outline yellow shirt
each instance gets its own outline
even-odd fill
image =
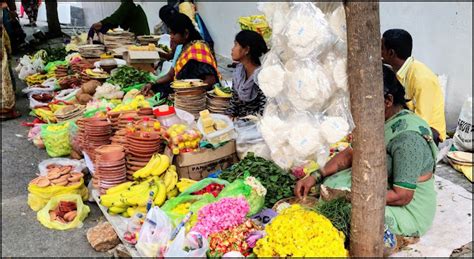
[[[446,138],[446,124],[444,108],[444,98],[438,78],[426,65],[411,57],[404,62],[404,64],[397,73],[397,77],[401,84],[405,87],[406,94],[405,98],[411,101],[407,103],[409,109],[413,111],[427,122],[430,126],[438,131],[440,135],[440,138],[443,142]]]

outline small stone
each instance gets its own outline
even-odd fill
[[[87,232],[87,239],[91,245],[96,251],[101,252],[105,252],[117,246],[120,242],[119,238],[113,228],[111,224],[107,222],[103,222],[105,223],[100,223],[94,227],[90,228]]]
[[[21,212],[21,216],[25,216],[27,214],[25,212]]]

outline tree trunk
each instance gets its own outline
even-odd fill
[[[61,28],[58,16],[57,4],[57,0],[45,0],[47,17],[48,29],[49,34],[53,35],[57,35],[61,34]]]
[[[384,211],[385,209],[387,178],[384,136],[384,108],[379,15],[379,2],[362,2],[348,1],[345,5],[347,25],[348,53],[348,79],[350,90],[352,113],[356,127],[353,133],[354,139],[353,147],[352,180],[351,200],[352,204],[350,253],[354,257],[382,257],[384,248],[383,241]]]

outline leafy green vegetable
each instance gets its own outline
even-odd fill
[[[258,179],[267,190],[267,194],[265,198],[265,207],[270,208],[278,201],[281,199],[293,196],[293,190],[295,183],[295,178],[288,172],[282,169],[273,162],[260,157],[255,156],[253,153],[249,152],[243,160],[229,168],[223,171],[223,173],[219,175],[219,178],[232,182],[237,179],[243,179],[246,172]]]
[[[328,201],[322,201],[317,204],[315,208],[316,211],[330,220],[335,228],[344,233],[346,237],[346,245],[350,244],[349,243],[350,233],[351,211],[351,204],[343,197]]]
[[[139,70],[129,66],[122,66],[116,70],[109,79],[108,82],[112,84],[120,86],[121,88],[125,88],[131,86],[139,84],[151,82],[152,81],[149,72]]]
[[[66,56],[67,56],[67,52],[65,48],[66,47],[52,48],[48,47],[44,49],[47,53],[44,63],[46,64],[50,62],[57,61],[64,61]]]

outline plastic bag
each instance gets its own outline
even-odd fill
[[[68,64],[68,62],[66,61],[51,61],[53,62],[49,62],[44,68],[45,71],[48,72],[51,70],[55,69],[58,66],[67,66]]]
[[[210,143],[214,145],[234,139],[236,137],[233,122],[228,116],[219,114],[212,114],[209,116],[211,116],[213,120],[221,120],[225,122],[227,126],[225,129],[219,130],[216,131],[208,134],[205,133],[204,128],[202,124],[201,118],[198,119],[197,126],[199,130],[203,135],[206,140]]]
[[[265,41],[269,42],[272,33],[269,25],[265,16],[263,15],[255,15],[251,16],[245,16],[239,17],[238,21],[240,25],[241,30],[250,30],[254,31],[258,33],[263,37]]]
[[[272,98],[279,95],[284,88],[284,84],[285,70],[280,60],[276,54],[272,51],[268,52],[263,59],[263,64],[262,68],[257,77],[257,83],[267,98],[268,97]]]
[[[454,145],[457,150],[461,151],[465,151],[472,152],[473,150],[473,132],[472,109],[472,97],[469,97],[464,103],[458,121],[458,123],[454,137]]]
[[[259,195],[256,190],[253,189],[251,185],[246,184],[246,180],[238,179],[231,183],[222,190],[217,199],[228,197],[235,197],[244,196],[248,203],[249,203],[250,209],[247,216],[251,216],[259,212],[263,208],[265,200],[266,189],[262,186],[259,181],[252,177],[254,182],[258,182],[261,188],[265,190],[263,195]]]
[[[54,98],[55,100],[66,101],[72,101],[74,100],[77,93],[80,89],[79,88],[77,89],[67,89],[59,91],[58,93]]]
[[[36,71],[32,65],[25,65],[27,66],[23,66],[20,71],[18,76],[20,80],[25,80],[26,78],[27,77],[36,73]]]
[[[47,91],[41,90],[39,91],[31,91],[28,93],[29,105],[30,109],[34,109],[40,107],[48,106],[50,104],[47,102],[40,102],[33,98],[33,95],[38,94],[49,94],[53,97],[54,93],[53,91]]]
[[[41,176],[46,176],[48,171],[47,168],[50,165],[54,164],[64,166],[71,166],[73,167],[72,171],[78,172],[82,172],[86,167],[85,162],[82,160],[77,160],[66,158],[54,158],[50,159],[47,159],[42,161],[38,166],[39,171]]]
[[[39,72],[44,70],[44,63],[42,58],[41,57],[36,59],[35,59],[32,64],[33,69],[35,69],[35,71]]]
[[[87,200],[89,195],[88,190],[84,184],[84,180],[82,178],[79,183],[75,185],[71,186],[57,186],[39,187],[35,185],[29,184],[28,187],[28,199],[27,203],[33,211],[37,211],[43,208],[48,202],[52,198],[59,195],[66,194],[76,194],[81,196],[83,200]]]
[[[200,234],[196,232],[190,232],[187,234],[185,234],[185,230],[183,227],[178,233],[176,237],[170,245],[164,255],[165,258],[173,257],[186,258],[184,257],[201,258],[206,258],[206,253],[209,247],[208,240]]]
[[[302,111],[315,109],[316,111],[324,105],[334,92],[334,90],[331,86],[331,80],[327,75],[325,69],[320,65],[309,59],[305,59],[300,61],[296,60],[290,60],[285,66],[287,73],[285,73],[285,84],[288,89],[287,96],[289,100],[295,108]]]
[[[76,228],[80,228],[83,226],[83,222],[89,213],[90,209],[87,205],[83,204],[81,196],[76,194],[63,194],[65,195],[54,196],[37,214],[37,218],[40,223],[44,226],[51,229],[62,230],[66,230]],[[77,216],[70,222],[66,223],[62,223],[55,220],[50,219],[49,211],[55,209],[61,201],[71,201],[76,202],[77,208]]]
[[[44,125],[42,124],[36,124],[29,130],[28,135],[28,139],[29,141],[33,141],[36,136],[41,135],[41,125]]]
[[[147,257],[160,257],[165,250],[172,233],[173,227],[171,221],[164,211],[159,208],[160,207],[155,206],[148,211],[145,221],[140,230],[138,240],[135,246],[138,251],[142,256]]]
[[[196,215],[201,208],[218,200],[213,195],[209,194],[205,194],[203,195],[189,195],[179,196],[171,199],[166,202],[161,208],[168,215],[172,222],[174,226],[178,225],[190,210]],[[190,203],[189,211],[186,211],[186,213],[182,213],[173,211],[178,205],[184,204],[185,203]]]
[[[288,23],[284,33],[288,39],[288,44],[292,49],[297,57],[303,58],[312,55],[318,55],[326,51],[329,46],[334,43],[336,39],[333,34],[321,10],[312,3],[310,2],[297,2],[299,3],[294,3],[289,15]]]
[[[49,92],[54,91],[57,87],[57,81],[55,78],[51,78],[46,80],[40,85],[44,86],[44,88],[36,87],[29,87],[22,89],[22,92],[26,94],[33,92],[41,93],[42,92]]]
[[[46,124],[42,125],[41,130],[41,135],[45,145],[48,155],[52,157],[59,157],[69,155],[71,152],[71,147],[69,135],[69,124],[65,125],[64,126],[64,122],[59,124]],[[62,128],[54,129],[49,128],[52,126],[63,126]]]
[[[222,179],[210,178],[205,178],[196,183],[195,183],[178,196],[179,197],[185,196],[187,195],[191,195],[191,194],[200,190],[203,189],[210,184],[215,183],[227,186],[230,183],[227,181]]]

